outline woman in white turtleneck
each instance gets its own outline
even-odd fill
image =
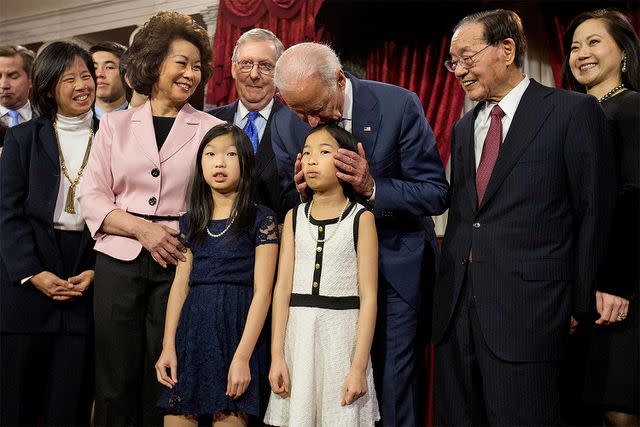
[[[33,103],[40,113],[39,117],[8,130],[0,163],[0,286],[2,294],[0,301],[0,346],[1,356],[0,425],[89,425],[93,393],[92,297],[95,257],[92,240],[82,217],[77,197],[83,180],[83,172],[92,145],[95,122],[91,108],[95,98],[95,73],[91,55],[77,45],[65,42],[54,42],[44,49],[35,61],[32,93]]]

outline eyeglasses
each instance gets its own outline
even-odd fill
[[[474,54],[470,56],[465,56],[458,59],[454,61],[450,59],[445,61],[444,64],[445,68],[450,72],[454,72],[459,65],[465,69],[469,69],[473,67],[476,61],[475,62],[474,58],[486,49],[492,45],[489,44]]]
[[[261,74],[268,75],[272,75],[274,72],[275,66],[268,62],[263,62],[263,61],[256,63],[250,60],[243,60],[236,62],[240,70],[245,73],[250,73],[257,64],[258,70]]]

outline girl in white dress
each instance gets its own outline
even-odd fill
[[[338,425],[359,426],[373,425],[380,418],[373,380],[370,356],[377,306],[377,236],[373,214],[357,201],[353,187],[337,179],[333,156],[340,148],[356,152],[356,142],[352,135],[336,125],[324,125],[314,129],[306,139],[302,155],[302,169],[311,201],[291,210],[286,217],[283,231],[277,282],[274,292],[272,323],[272,361],[269,376],[272,391],[264,422],[275,426],[334,426]]]

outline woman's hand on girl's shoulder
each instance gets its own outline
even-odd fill
[[[175,350],[175,347],[168,348],[164,346],[161,354],[155,365],[157,380],[159,383],[171,389],[178,383],[177,366],[177,358]],[[169,374],[167,374],[167,370],[169,370]]]
[[[225,394],[234,399],[240,397],[246,390],[251,380],[251,376],[249,366],[249,361],[245,359],[234,356],[229,369],[227,389]]]
[[[353,403],[358,399],[367,393],[367,385],[365,371],[351,367],[343,385],[343,396],[341,404],[343,406],[349,405]]]
[[[274,357],[272,360],[269,375],[270,386],[273,392],[281,397],[285,398],[289,396],[290,390],[290,381],[288,369],[285,359],[282,357]]]

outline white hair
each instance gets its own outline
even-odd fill
[[[285,49],[282,43],[271,31],[260,28],[255,28],[242,34],[237,41],[232,54],[232,61],[237,62],[241,45],[247,42],[266,41],[271,41],[274,43],[276,54],[276,62],[280,57]]]
[[[276,63],[274,79],[276,87],[281,91],[289,91],[296,90],[312,77],[318,77],[328,86],[332,88],[337,87],[337,75],[336,70],[343,69],[338,56],[332,48],[327,45],[318,43],[304,42],[293,46],[287,49]]]

